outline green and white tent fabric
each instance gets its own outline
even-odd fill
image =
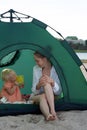
[[[5,68],[10,68],[14,69],[17,73],[19,75],[24,75],[25,87],[21,90],[22,94],[31,94],[32,79],[32,75],[33,67],[35,64],[33,57],[33,55],[34,51],[38,51],[43,54],[51,61],[55,68],[59,76],[63,92],[62,93],[55,102],[55,103],[56,110],[60,110],[81,109],[87,109],[87,80],[82,72],[83,71],[85,71],[85,67],[83,66],[81,61],[70,46],[69,45],[66,40],[63,39],[63,40],[56,38],[47,30],[48,28],[53,29],[46,24],[34,18],[31,18],[33,19],[29,22],[0,22],[0,71]],[[39,109],[38,105],[30,104],[0,104],[0,115],[6,115],[11,114],[11,115],[15,114],[26,113],[38,113]],[[2,81],[0,79],[0,90],[2,86]]]

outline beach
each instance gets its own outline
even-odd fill
[[[33,114],[22,115],[14,116],[6,116],[0,117],[0,130],[15,130],[13,129],[18,130],[86,130],[87,128],[87,110],[82,111],[78,110],[74,110],[76,111],[61,111],[57,112],[58,120],[52,121],[45,121],[43,115],[41,114],[37,115]],[[84,64],[87,69],[87,63],[84,63]]]
[[[43,119],[45,118],[41,115],[33,115],[29,114],[25,115],[13,116],[0,117],[0,130],[15,130],[13,129],[18,130],[86,130],[87,128],[87,111],[81,111],[77,110],[79,111],[67,111],[57,112],[57,115],[59,119],[54,121],[48,121],[48,122]]]

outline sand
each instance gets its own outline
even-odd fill
[[[85,66],[87,70],[87,63],[83,63]]]
[[[48,122],[44,120],[44,118],[42,114],[38,115],[27,114],[27,115],[10,116],[8,116],[0,117],[0,130],[87,130],[87,110],[83,111],[79,111],[80,110],[76,111],[63,111],[57,112],[57,115],[59,119],[54,121],[48,121]],[[87,63],[85,63],[86,69],[87,67]]]
[[[58,112],[57,115],[59,118],[56,122],[56,120],[54,121],[48,121],[50,122],[45,121],[43,116],[41,115],[31,115],[31,114],[16,116],[8,116],[0,117],[0,130],[86,130],[87,128],[87,111],[65,111],[63,112]]]

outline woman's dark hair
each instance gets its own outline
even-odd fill
[[[34,55],[35,55],[39,58],[43,58],[47,56],[45,56],[40,53],[36,51],[35,53],[34,51]]]
[[[47,58],[47,59],[51,64],[52,66],[52,63],[47,57],[40,53],[36,51],[35,53],[34,51],[34,55],[35,55],[39,58]]]

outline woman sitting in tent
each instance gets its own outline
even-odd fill
[[[38,65],[34,66],[33,71],[33,85],[32,89],[33,95],[32,93],[31,99],[35,102],[39,102],[41,112],[42,112],[45,117],[46,120],[53,120],[57,119],[57,116],[55,111],[54,100],[54,95],[60,95],[61,91],[61,87],[60,82],[58,78],[58,76],[55,70],[55,69],[46,57],[41,54],[37,52],[34,53],[34,58],[37,64]]]
[[[6,97],[4,98],[8,100],[6,101],[13,103],[11,102],[19,101],[23,101],[19,86],[18,87],[18,82],[16,81],[17,77],[17,74],[11,69],[5,69],[3,70],[2,71],[1,75],[3,82],[4,80],[4,82],[0,95],[2,97]]]

